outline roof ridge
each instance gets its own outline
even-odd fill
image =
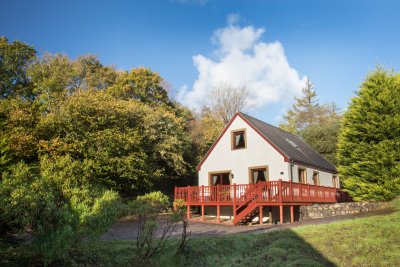
[[[277,129],[281,131],[289,134],[294,136],[298,138],[299,138],[301,137],[297,135],[284,130],[276,126],[269,123],[263,121],[254,117],[249,115],[242,112],[238,112],[243,115],[251,118],[258,121],[268,125]]]

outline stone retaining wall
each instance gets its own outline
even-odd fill
[[[304,220],[322,218],[335,216],[340,215],[344,215],[362,213],[383,208],[386,207],[386,203],[382,202],[362,202],[351,202],[345,203],[323,204],[316,204],[309,206],[300,206],[300,220]]]

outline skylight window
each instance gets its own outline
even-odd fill
[[[300,150],[300,149],[296,143],[291,140],[287,139],[285,140],[295,148],[299,150]]]

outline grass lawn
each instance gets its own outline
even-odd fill
[[[391,203],[397,209],[394,213],[387,215],[365,217],[351,220],[341,221],[323,225],[297,227],[290,230],[283,230],[260,234],[236,234],[227,236],[194,238],[189,240],[185,253],[178,255],[174,254],[177,241],[171,240],[161,255],[156,255],[150,262],[140,263],[135,257],[135,243],[130,241],[94,242],[89,243],[79,249],[74,256],[75,262],[81,265],[110,266],[400,266],[400,198]]]

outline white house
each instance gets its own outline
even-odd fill
[[[290,133],[242,113],[236,113],[204,157],[197,167],[199,180],[197,184],[207,186],[211,185],[246,184],[252,184],[261,181],[270,181],[282,179],[284,181],[289,181],[307,184],[335,187],[339,188],[339,181],[336,167],[328,161],[321,155],[308,145],[299,137]]]
[[[336,168],[322,156],[297,136],[240,112],[235,114],[197,167],[199,177],[198,186],[175,188],[175,199],[183,199],[187,205],[187,217],[190,218],[191,207],[197,206],[201,208],[201,215],[203,222],[206,215],[214,215],[220,223],[220,217],[233,218],[233,224],[245,223],[257,218],[261,224],[264,220],[270,223],[276,223],[278,217],[280,223],[287,221],[293,222],[298,215],[300,206],[316,203],[333,203],[340,200],[339,181]],[[264,214],[269,214],[265,218]]]

